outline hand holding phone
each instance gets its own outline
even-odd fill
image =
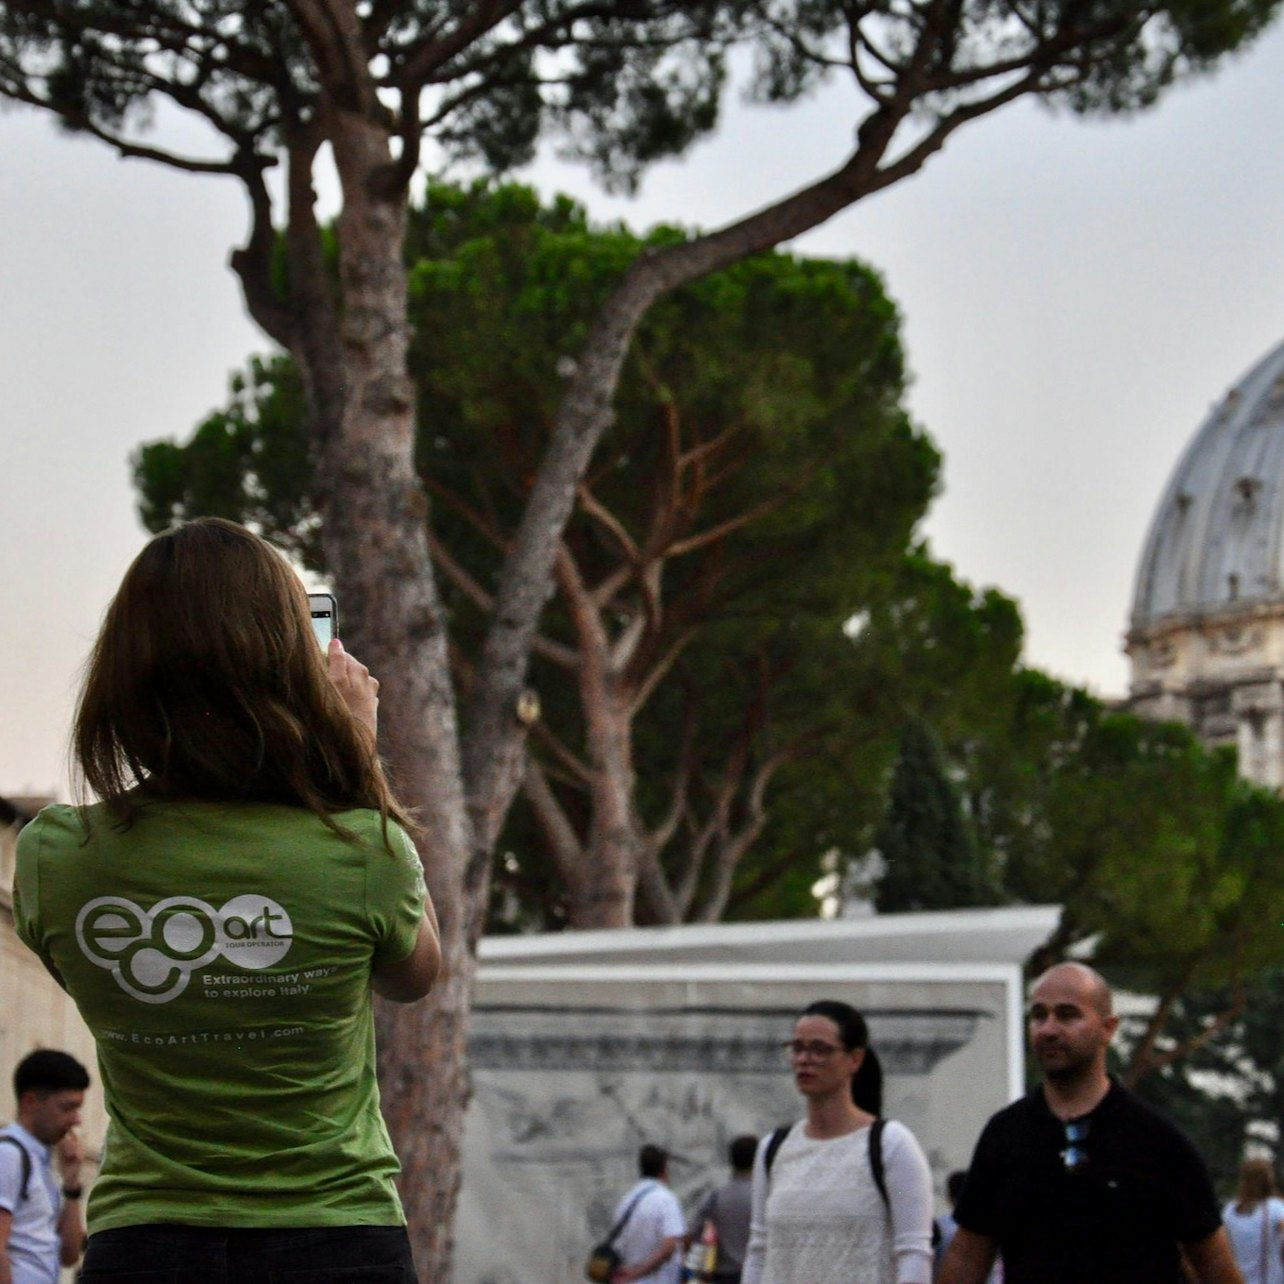
[[[339,695],[358,722],[367,729],[372,739],[376,737],[379,683],[370,673],[368,668],[345,650],[341,641],[336,639],[327,647],[327,665],[329,676]]]

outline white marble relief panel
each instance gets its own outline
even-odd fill
[[[653,1141],[672,1152],[671,1182],[685,1209],[690,1211],[711,1185],[724,1179],[726,1146],[738,1133],[763,1133],[802,1114],[781,1044],[789,1035],[799,1006],[719,1007],[482,1003],[475,1008],[470,1053],[475,1086],[465,1140],[466,1156],[455,1271],[457,1284],[566,1284],[579,1279],[587,1247],[607,1231],[616,1202],[636,1177],[637,1149]],[[992,1003],[864,1009],[886,1072],[885,1114],[906,1121],[920,1137],[938,1172],[961,1161],[957,1139],[943,1149],[927,1134],[943,1114],[937,1068],[980,1039],[993,1072],[977,1122],[1005,1098],[992,1090],[1006,1075],[994,1029],[1002,1008],[1002,987],[994,986]],[[970,1120],[963,1131],[969,1147],[975,1126]]]

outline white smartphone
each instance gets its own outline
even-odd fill
[[[309,593],[309,600],[313,630],[323,651],[327,649],[330,641],[338,635],[337,604],[335,597],[329,593]]]

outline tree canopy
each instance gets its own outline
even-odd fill
[[[976,598],[910,541],[936,483],[937,455],[900,409],[904,375],[895,309],[866,267],[773,254],[759,257],[675,293],[642,324],[622,379],[616,414],[565,534],[556,595],[537,644],[531,679],[541,705],[524,795],[498,856],[499,895],[525,903],[525,923],[588,925],[614,874],[643,922],[804,909],[826,849],[859,850],[879,805],[904,708],[930,708],[948,723],[968,699],[985,708],[1019,653],[1020,627],[1014,607],[994,591]],[[411,366],[424,425],[415,458],[434,505],[430,537],[444,580],[457,673],[466,686],[503,552],[519,523],[523,489],[552,428],[569,343],[584,329],[619,263],[636,257],[641,242],[624,228],[591,229],[581,208],[561,198],[544,207],[527,188],[478,184],[466,189],[434,185],[411,214],[408,241],[415,341]],[[288,360],[256,360],[234,382],[231,403],[202,423],[188,443],[153,442],[136,457],[142,516],[152,530],[200,511],[250,521],[313,568],[326,568],[297,372]],[[661,228],[649,240],[660,245],[681,234]]]
[[[1284,873],[1275,857],[1284,834],[1284,800],[1237,777],[1234,753],[1205,747],[1185,726],[1148,722],[1030,669],[1021,669],[993,704],[986,719],[960,722],[940,736],[941,766],[890,812],[889,820],[938,800],[934,816],[941,814],[939,776],[955,788],[965,833],[951,840],[963,850],[976,843],[982,868],[1001,882],[997,900],[1061,905],[1060,925],[1028,963],[1034,973],[1073,952],[1090,951],[1091,961],[1128,990],[1156,996],[1155,1009],[1137,1026],[1120,1070],[1129,1082],[1143,1082],[1195,1053],[1238,1017],[1245,987],[1277,958],[1280,924],[1284,922]],[[1223,1009],[1194,1024],[1188,1016],[1201,995],[1227,997]],[[946,886],[937,903],[967,904],[966,893]],[[932,874],[931,852],[919,853],[920,869]]]
[[[1187,1055],[1165,1061],[1138,1083],[1140,1092],[1173,1115],[1207,1160],[1218,1187],[1228,1192],[1234,1189],[1238,1168],[1247,1150],[1272,1154],[1277,1170],[1284,1155],[1279,1121],[1284,1115],[1284,971],[1275,963],[1247,977],[1241,985],[1191,990],[1174,1003],[1161,1046],[1166,1051],[1189,1048]],[[1123,1033],[1129,1043],[1144,1035],[1144,1023],[1132,1019]],[[1215,1040],[1205,1037],[1211,1028],[1217,1032]]]
[[[913,717],[904,722],[887,808],[873,839],[884,869],[878,880],[874,905],[882,913],[998,904],[1004,897],[996,872],[988,868],[987,853],[981,850],[964,818],[958,792],[944,770],[943,756],[929,727]]]

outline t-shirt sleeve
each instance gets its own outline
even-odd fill
[[[17,839],[15,875],[12,904],[15,930],[20,940],[48,964],[49,960],[43,946],[41,929],[39,925],[40,885],[39,857],[45,822],[43,815],[35,818],[22,829]],[[3,1150],[12,1150],[11,1146],[4,1146]]]
[[[401,827],[390,821],[388,825],[389,846],[385,847],[381,841],[375,841],[368,852],[366,870],[367,905],[375,940],[374,961],[376,965],[393,964],[408,958],[416,942],[424,912],[426,889],[422,866],[413,842]]]
[[[1168,1172],[1175,1213],[1175,1238],[1180,1242],[1192,1242],[1204,1239],[1216,1232],[1222,1223],[1221,1211],[1206,1163],[1192,1142],[1174,1125],[1169,1125],[1173,1128],[1174,1158]]]
[[[996,1206],[999,1161],[993,1119],[982,1132],[969,1165],[960,1198],[954,1212],[957,1225],[978,1234],[994,1237],[998,1236],[998,1222]]]
[[[896,1121],[888,1121],[883,1133],[884,1176],[888,1197],[897,1284],[930,1284],[933,1272],[933,1255],[931,1247],[931,1229],[933,1222],[933,1200],[930,1168],[917,1140],[908,1128]]]
[[[760,1284],[765,1265],[766,1239],[766,1220],[765,1209],[769,1180],[765,1164],[765,1154],[770,1138],[769,1134],[762,1137],[756,1150],[752,1176],[750,1233],[742,1270],[742,1284]]]
[[[22,1154],[18,1146],[9,1142],[0,1144],[0,1210],[13,1213],[20,1199],[22,1176]]]

